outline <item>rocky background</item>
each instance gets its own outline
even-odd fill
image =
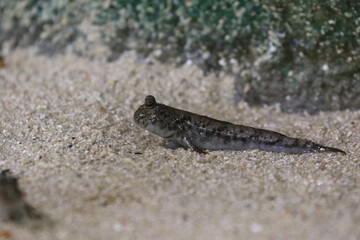
[[[231,0],[217,1],[198,1],[192,0],[178,1],[148,0],[118,1],[82,0],[78,1],[66,0],[33,1],[23,0],[1,0],[0,5],[0,45],[9,44],[12,48],[36,45],[41,53],[51,55],[69,52],[92,58],[114,61],[127,50],[135,50],[144,57],[152,56],[169,64],[195,64],[201,67],[205,73],[222,71],[234,77],[234,102],[244,100],[251,105],[258,105],[280,103],[281,109],[287,112],[303,112],[316,113],[320,111],[354,109],[360,109],[360,2],[352,0],[316,1],[290,0],[240,1]]]

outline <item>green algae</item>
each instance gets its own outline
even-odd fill
[[[180,65],[186,63],[196,64],[206,71],[224,71],[235,75],[236,101],[244,100],[254,105],[280,103],[283,110],[290,112],[306,111],[313,113],[324,110],[358,109],[360,105],[360,56],[359,38],[360,32],[360,3],[353,1],[305,1],[301,0],[289,1],[272,0],[258,1],[229,0],[221,1],[173,1],[153,0],[115,1],[85,0],[79,1],[3,0],[0,4],[0,43],[11,42],[12,47],[38,45],[41,53],[54,54],[69,51],[88,57],[112,60],[117,59],[124,51],[135,50],[144,56],[152,55],[164,62]]]

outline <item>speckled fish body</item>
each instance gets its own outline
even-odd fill
[[[200,152],[207,150],[235,150],[258,149],[268,151],[293,153],[298,154],[312,152],[335,152],[346,153],[339,149],[324,146],[305,139],[291,138],[277,132],[229,123],[175,108],[158,103],[153,96],[146,96],[144,104],[140,106],[134,114],[134,121],[141,127],[163,138],[168,141],[168,146],[172,148],[178,147],[182,147]]]

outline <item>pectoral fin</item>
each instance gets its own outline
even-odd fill
[[[185,136],[183,139],[183,141],[187,148],[188,148],[199,153],[204,154],[208,154],[208,152],[206,150],[199,148],[193,144],[193,143],[190,137],[189,136]]]

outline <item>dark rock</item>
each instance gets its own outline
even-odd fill
[[[3,170],[0,174],[0,220],[12,222],[23,226],[33,228],[31,229],[36,229],[44,226],[48,226],[52,224],[49,218],[44,215],[37,210],[25,201],[24,196],[18,185],[18,179],[12,176],[11,175],[9,170]]]

